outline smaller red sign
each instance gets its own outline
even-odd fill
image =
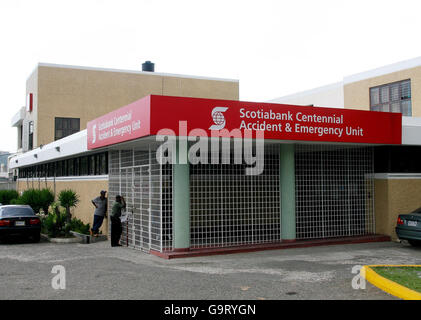
[[[150,96],[144,97],[146,98],[141,99],[98,118],[88,122],[87,129],[88,149],[93,149],[139,138],[150,134]]]

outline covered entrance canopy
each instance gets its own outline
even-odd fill
[[[308,239],[375,234],[372,147],[381,144],[400,144],[402,133],[401,114],[325,108],[304,107],[274,104],[160,96],[150,96],[89,122],[87,129],[88,149],[109,148],[109,197],[111,206],[117,194],[125,196],[128,205],[129,217],[123,228],[122,240],[129,246],[147,251],[153,250],[160,252],[259,244]],[[174,148],[162,149],[163,144],[173,140]]]

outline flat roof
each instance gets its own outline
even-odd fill
[[[142,71],[138,70],[131,70],[117,69],[107,68],[91,67],[70,65],[47,63],[39,62],[35,70],[39,67],[63,68],[66,69],[76,69],[80,70],[97,71],[123,73],[139,74],[155,76],[174,77],[191,79],[210,80],[216,81],[235,82],[239,82],[239,80],[237,79],[222,78],[201,76],[189,75],[176,74],[155,72]]]
[[[405,70],[417,67],[421,67],[421,57],[418,57],[410,59],[390,64],[376,68],[346,76],[344,76],[342,81],[337,82],[325,85],[310,89],[297,92],[283,96],[268,100],[268,102],[276,102],[284,100],[306,96],[329,91],[331,90],[340,88],[347,84],[364,80],[381,76],[404,70]]]
[[[421,66],[421,57],[414,58],[402,61],[377,68],[343,77],[343,81],[344,85],[349,83],[356,82],[363,80],[380,76],[412,68]]]
[[[299,98],[305,96],[321,93],[329,91],[336,89],[342,89],[343,87],[343,82],[341,81],[333,83],[307,90],[297,92],[280,97],[269,100],[265,102],[276,103],[283,103],[279,101],[295,98]],[[326,106],[321,106],[324,107]]]

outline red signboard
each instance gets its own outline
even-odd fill
[[[263,132],[265,139],[296,141],[308,141],[350,143],[388,144],[401,144],[402,126],[402,115],[398,113],[389,113],[332,108],[308,107],[268,103],[245,102],[239,101],[157,96],[152,95],[145,98],[88,123],[88,148],[90,149],[134,139],[143,136],[159,134],[160,129],[169,129],[179,136],[191,135],[193,129],[194,136],[212,136],[212,133],[220,133],[220,136],[232,136],[233,132],[242,133],[246,131],[252,132],[254,138],[256,132]],[[96,123],[96,129],[103,133],[104,128],[109,128],[99,123],[107,123],[126,114],[131,109],[131,122],[139,120],[141,124],[140,130],[133,130],[127,134],[112,135],[93,142],[93,127]],[[180,121],[184,123],[180,128]]]
[[[106,146],[146,136],[150,134],[150,96],[144,98],[91,121],[87,125],[87,140],[88,149],[92,149]]]

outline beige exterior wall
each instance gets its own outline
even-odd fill
[[[409,213],[413,210],[421,207],[421,179],[375,179],[375,204],[376,226],[376,233],[390,235],[394,241],[397,237],[395,232],[396,222],[399,214]]]
[[[65,117],[80,118],[80,130],[85,129],[88,121],[128,104],[150,94],[235,100],[239,100],[239,83],[235,81],[212,80],[195,78],[168,76],[156,74],[132,73],[53,67],[40,65],[31,77],[37,78],[38,91],[37,102],[37,107],[34,112],[37,116],[37,124],[35,128],[36,138],[34,142],[34,147],[54,141],[54,117]],[[32,88],[27,90],[37,90]]]
[[[384,179],[375,179],[374,182],[374,189],[375,187],[374,196],[374,201],[375,223],[376,228],[374,233],[379,234],[388,235],[392,236],[392,231],[389,227],[390,212],[389,197],[389,189],[388,180]]]
[[[56,200],[59,193],[65,189],[72,189],[79,195],[80,202],[76,208],[72,209],[72,216],[81,220],[85,223],[89,223],[92,228],[94,209],[94,207],[91,202],[92,199],[96,198],[101,190],[108,190],[108,180],[86,180],[56,181],[54,186],[54,181],[46,181],[42,179],[22,179],[17,181],[17,188],[18,192],[22,192],[25,190],[32,188],[38,189],[49,188],[56,193]],[[104,222],[100,230],[101,230],[103,234],[108,234],[108,219],[104,219]]]
[[[412,117],[421,117],[421,66],[409,69],[403,70],[355,82],[344,84],[344,107],[348,109],[370,110],[369,88],[398,81],[409,79],[411,80],[412,106]]]
[[[408,213],[417,208],[421,207],[421,180],[417,179],[375,179],[375,205],[376,227],[376,233],[383,234],[391,236],[393,241],[397,239],[395,231],[397,217],[400,214]],[[380,76],[368,77],[364,80],[356,81],[344,84],[344,107],[348,109],[370,110],[370,102],[369,89],[372,87],[409,79],[411,80],[411,87],[412,117],[421,117],[421,66],[419,66],[385,74]]]
[[[26,94],[33,93],[33,113],[26,112],[25,121],[34,121],[34,134],[33,149],[54,141],[55,117],[61,117],[80,118],[80,129],[85,130],[87,122],[139,99],[150,94],[218,99],[239,100],[239,81],[217,79],[138,72],[131,72],[48,65],[39,65],[29,77],[26,84]],[[62,190],[70,188],[76,191],[80,198],[80,203],[74,210],[74,216],[92,225],[94,208],[91,200],[99,195],[100,189],[108,190],[108,180],[68,180],[55,182],[35,179],[24,179],[17,182],[17,191],[23,191],[29,188],[49,188],[57,194]],[[108,222],[106,219],[101,230],[105,235],[108,231]]]

